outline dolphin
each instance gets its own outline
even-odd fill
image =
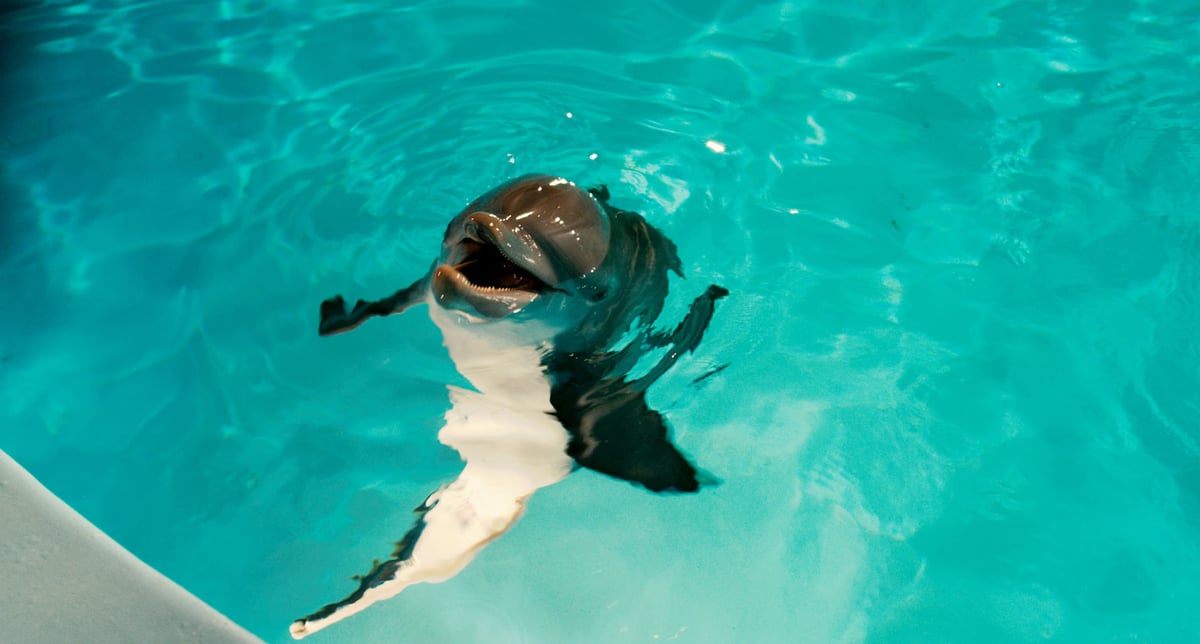
[[[449,223],[437,259],[427,274],[386,298],[347,306],[341,295],[325,300],[320,307],[320,336],[349,332],[370,318],[400,313],[418,304],[426,304],[456,367],[476,391],[450,387],[451,407],[437,438],[458,451],[466,464],[457,479],[434,492],[416,508],[417,520],[387,561],[376,563],[350,595],[292,623],[289,631],[296,640],[350,616],[417,583],[445,581],[462,570],[485,545],[507,531],[521,515],[531,494],[583,467],[659,492],[691,493],[714,480],[697,470],[671,442],[664,417],[646,405],[645,391],[683,355],[696,349],[725,289],[714,284],[694,300],[682,321],[669,331],[654,328],[667,294],[669,273],[683,274],[674,244],[638,214],[611,206],[605,186],[584,190],[560,176],[528,175],[506,182],[474,200]]]

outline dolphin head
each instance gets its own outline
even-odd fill
[[[445,323],[469,333],[501,339],[507,336],[520,345],[543,346],[550,340],[558,351],[597,351],[609,346],[636,322],[648,327],[659,316],[668,287],[668,273],[683,274],[674,244],[638,214],[611,206],[607,189],[603,185],[585,191],[566,179],[545,175],[529,175],[512,180],[475,199],[448,224],[439,255],[430,271],[407,287],[380,301],[360,301],[348,309],[340,295],[322,302],[319,334],[328,335],[349,331],[370,317],[399,313],[429,297],[435,321],[446,330]]]
[[[482,323],[505,319],[524,312],[542,317],[557,314],[578,318],[587,303],[604,297],[608,274],[604,269],[611,241],[611,224],[608,213],[591,194],[565,179],[544,175],[529,175],[510,181],[476,199],[449,223],[430,284],[436,306],[462,314],[469,322]]]

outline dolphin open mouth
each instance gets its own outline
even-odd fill
[[[462,275],[471,286],[482,289],[494,289],[538,291],[548,286],[528,270],[520,266],[507,256],[495,245],[489,241],[468,238],[460,241],[460,248],[464,254],[463,259],[451,267]]]
[[[433,275],[432,287],[438,303],[443,307],[490,318],[501,318],[523,309],[544,291],[553,287],[545,280],[546,266],[542,255],[537,247],[489,213],[476,213],[469,217],[462,232],[463,236],[448,249],[444,263],[436,268]]]

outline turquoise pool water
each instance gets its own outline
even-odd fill
[[[317,304],[332,293],[380,297],[425,271],[448,219],[473,196],[518,173],[550,172],[611,187],[615,204],[639,211],[677,242],[688,278],[675,283],[667,313],[675,318],[710,281],[730,288],[701,347],[650,391],[685,452],[724,483],[694,496],[658,497],[585,470],[535,496],[523,521],[451,582],[415,587],[310,641],[515,642],[703,642],[1200,641],[1200,553],[1200,10],[1194,2],[609,2],[93,2],[5,9],[0,189],[0,446],[122,545],[267,641],[286,642],[289,621],[343,595],[411,524],[410,509],[459,469],[458,457],[436,441],[448,383],[461,383],[424,312],[373,322],[342,338],[317,338]]]

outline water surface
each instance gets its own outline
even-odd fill
[[[447,220],[475,195],[516,174],[547,171],[612,189],[614,204],[641,212],[677,242],[688,278],[675,283],[666,315],[678,317],[709,282],[730,288],[703,345],[650,392],[685,452],[724,483],[695,496],[658,497],[585,470],[535,496],[523,521],[450,583],[420,586],[322,634],[329,641],[499,642],[772,641],[1184,641],[1200,639],[1193,613],[1200,600],[1200,313],[1200,13],[1193,2],[731,2],[92,2],[8,8],[4,17],[0,247],[0,447],[131,551],[267,641],[286,641],[288,621],[344,594],[411,524],[410,508],[458,471],[458,457],[436,442],[447,382],[460,382],[424,312],[372,322],[346,337],[316,337],[317,304],[332,293],[379,297],[426,271]]]

